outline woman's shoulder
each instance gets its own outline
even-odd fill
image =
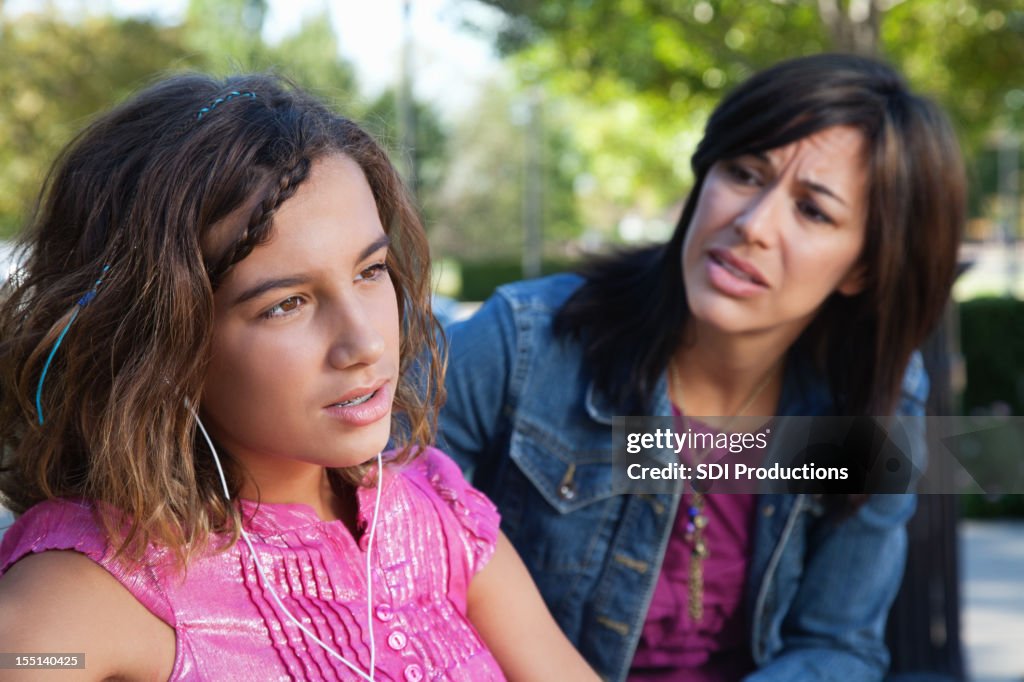
[[[554,312],[561,308],[571,295],[584,283],[584,279],[577,273],[565,272],[529,280],[520,281],[499,286],[494,295],[503,299],[515,310],[529,309]]]
[[[456,384],[468,371],[477,377],[467,377],[472,383],[485,372],[482,365],[495,376],[484,380],[491,382],[511,381],[513,390],[519,390],[515,385],[518,374],[510,371],[509,363],[529,358],[547,357],[550,351],[556,354],[567,352],[574,353],[578,350],[556,342],[555,320],[559,311],[584,282],[580,275],[573,273],[563,273],[536,279],[517,282],[500,286],[474,315],[446,328],[449,355],[448,378],[455,378]]]

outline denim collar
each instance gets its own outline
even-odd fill
[[[832,413],[833,401],[826,382],[814,368],[811,362],[800,354],[790,352],[785,364],[783,386],[776,412],[777,416],[814,416]],[[589,416],[598,423],[611,425],[613,417],[622,415],[612,400],[595,386],[595,380],[591,379],[588,384],[585,399],[585,407]],[[650,416],[672,416],[672,406],[669,398],[667,372],[658,377]]]

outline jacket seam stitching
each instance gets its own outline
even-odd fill
[[[761,582],[755,607],[751,631],[754,640],[752,649],[755,661],[760,667],[764,653],[761,648],[764,637],[756,636],[762,629],[760,625],[764,615],[764,609],[771,583],[785,546],[788,542],[797,518],[804,505],[805,494],[798,494],[778,541],[774,549]]]

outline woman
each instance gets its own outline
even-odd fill
[[[501,508],[505,533],[518,548],[560,626],[602,676],[617,680],[866,680],[882,678],[889,659],[882,638],[887,611],[900,582],[906,545],[904,526],[915,505],[911,495],[883,495],[835,500],[806,495],[701,495],[677,485],[675,495],[613,495],[611,429],[612,415],[879,415],[923,413],[928,381],[915,351],[938,320],[950,291],[965,202],[962,162],[951,127],[936,106],[912,93],[892,69],[869,59],[845,55],[818,55],[780,63],[740,84],[715,110],[691,162],[696,180],[670,242],[593,262],[580,273],[502,287],[472,320],[450,328],[448,402],[441,414],[441,442]]]

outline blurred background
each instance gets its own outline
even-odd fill
[[[421,207],[436,259],[434,277],[445,315],[464,315],[503,282],[571,268],[581,257],[612,247],[667,239],[692,179],[688,163],[710,109],[735,83],[779,59],[831,49],[883,56],[948,109],[961,136],[971,179],[970,217],[954,299],[938,342],[942,413],[1024,414],[1024,266],[1021,138],[1024,131],[1024,4],[1019,0],[411,0],[53,0],[0,0],[0,263],[10,269],[9,242],[26,220],[48,165],[58,151],[90,118],[164,73],[192,69],[221,73],[268,68],[286,74],[371,129],[393,153]],[[917,548],[949,557],[935,618],[923,624],[944,661],[918,665],[955,677],[984,680],[1024,680],[1024,498],[961,496],[923,532],[927,543]],[[935,551],[935,535],[952,538]]]

